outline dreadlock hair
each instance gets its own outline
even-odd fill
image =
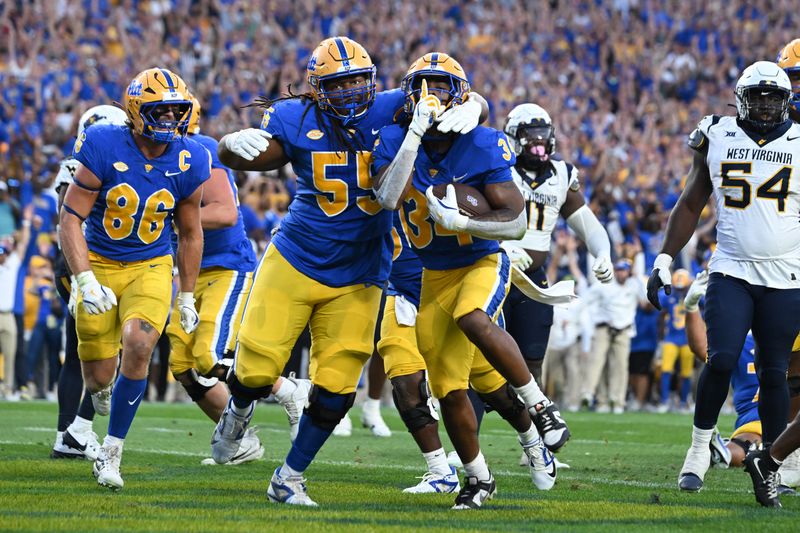
[[[292,92],[291,84],[288,84],[286,93],[277,98],[270,98],[262,95],[258,97],[251,103],[242,108],[256,107],[267,110],[277,102],[295,99],[299,99],[306,107],[302,115],[297,133],[298,136],[308,113],[313,109],[317,123],[326,135],[333,140],[333,146],[336,151],[347,152],[369,151],[373,148],[367,144],[361,132],[357,129],[348,129],[339,121],[322,112],[317,104],[316,100],[310,92],[296,94]]]

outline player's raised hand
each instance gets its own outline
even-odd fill
[[[263,130],[255,128],[248,128],[228,134],[224,138],[224,144],[227,149],[234,154],[248,161],[252,161],[261,153],[265,152],[269,145],[269,141],[272,137],[271,134]]]
[[[684,299],[685,312],[693,312],[697,311],[700,299],[705,295],[707,289],[709,274],[707,270],[705,270],[699,274],[689,288]]]
[[[421,138],[427,131],[437,118],[441,108],[441,103],[436,96],[428,93],[427,85],[427,81],[423,79],[420,93],[420,97],[415,107],[409,130]]]
[[[592,270],[598,280],[602,283],[610,283],[613,279],[613,271],[612,264],[609,257],[605,257],[601,256],[596,258],[592,267]]]
[[[436,197],[433,191],[433,186],[429,186],[426,192],[428,203],[429,214],[434,221],[444,228],[448,230],[460,232],[465,230],[468,221],[468,217],[460,213],[458,206],[456,193],[453,184],[448,184],[444,198],[440,199]]]
[[[83,306],[87,313],[92,315],[105,313],[113,308],[117,303],[116,297],[111,289],[100,284],[91,270],[88,270],[77,274],[76,279],[81,296]]]
[[[482,107],[476,100],[468,99],[460,105],[454,105],[442,113],[438,118],[438,131],[445,133],[454,132],[452,133],[465,134],[479,126]]]
[[[195,307],[195,299],[192,292],[180,292],[177,297],[177,304],[180,315],[180,323],[183,330],[188,334],[194,333],[199,324],[199,316]]]
[[[656,257],[653,270],[648,280],[647,287],[647,297],[650,303],[658,310],[662,309],[659,299],[659,289],[663,287],[667,295],[671,294],[671,277],[670,266],[673,260],[672,256],[662,253]]]

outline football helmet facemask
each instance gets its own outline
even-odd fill
[[[788,76],[784,70],[774,63],[766,61],[758,61],[747,67],[737,82],[735,91],[737,112],[738,118],[757,131],[763,133],[772,130],[787,120],[788,116],[789,101],[792,94],[792,87]]]
[[[349,38],[340,36],[323,40],[312,53],[307,66],[307,80],[312,95],[321,111],[341,121],[345,125],[352,123],[365,114],[373,102],[376,94],[376,68],[364,47]]]
[[[151,68],[140,73],[132,80],[125,93],[123,100],[123,106],[131,123],[134,132],[159,143],[166,143],[174,141],[186,135],[192,108],[191,96],[184,81],[177,75],[167,69]]]
[[[536,171],[549,161],[551,156],[554,152],[556,143],[554,126],[550,117],[546,110],[537,104],[527,103],[516,106],[509,114],[504,129],[517,156],[517,160],[522,167],[528,170]]]

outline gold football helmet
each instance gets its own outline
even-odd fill
[[[687,288],[691,282],[691,276],[688,270],[684,269],[677,269],[672,276],[672,285],[674,288],[679,290]]]
[[[124,95],[123,106],[135,132],[160,143],[169,143],[186,135],[192,108],[191,97],[184,81],[177,75],[167,69],[153,68],[141,72],[132,80]],[[162,116],[171,110],[173,114],[173,120],[161,120]]]
[[[792,96],[790,100],[790,106],[795,112],[800,112],[800,39],[794,39],[785,46],[778,55],[777,62],[780,67],[788,74],[792,87]]]
[[[442,95],[439,99],[443,101],[449,100],[445,109],[464,102],[470,90],[470,86],[465,71],[457,61],[446,53],[438,52],[433,52],[424,55],[412,63],[401,83],[401,88],[405,95],[405,112],[411,115],[418,100],[423,78],[432,78],[439,77],[449,80],[450,90],[433,88],[428,84],[428,92],[435,95],[438,93]],[[445,94],[450,96],[445,98]]]
[[[201,106],[197,98],[192,94],[189,95],[192,104],[192,108],[189,116],[187,133],[194,135],[200,133],[200,122]]]
[[[374,101],[376,90],[376,68],[366,50],[358,43],[346,37],[339,36],[323,40],[312,53],[307,66],[307,81],[311,89],[311,93],[321,111],[343,121],[345,125],[363,115]],[[365,81],[362,85],[345,88],[331,87],[333,80],[360,75],[365,77]]]

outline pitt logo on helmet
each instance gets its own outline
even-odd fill
[[[433,52],[424,55],[412,63],[401,83],[401,89],[404,93],[406,98],[404,110],[410,115],[413,111],[422,89],[422,79],[433,80],[439,78],[449,84],[449,89],[433,86],[428,81],[428,93],[439,96],[439,100],[446,103],[444,109],[461,104],[465,101],[470,90],[470,86],[465,71],[457,61],[446,53],[438,52]]]
[[[132,125],[133,132],[159,143],[169,143],[186,135],[192,108],[191,96],[183,80],[171,71],[160,68],[151,68],[138,74],[130,84],[123,98],[123,106]]]
[[[332,37],[322,41],[313,52],[307,66],[307,82],[311,89],[311,94],[321,111],[342,121],[345,126],[364,115],[374,101],[376,90],[376,68],[366,50],[358,43],[346,37]]]

